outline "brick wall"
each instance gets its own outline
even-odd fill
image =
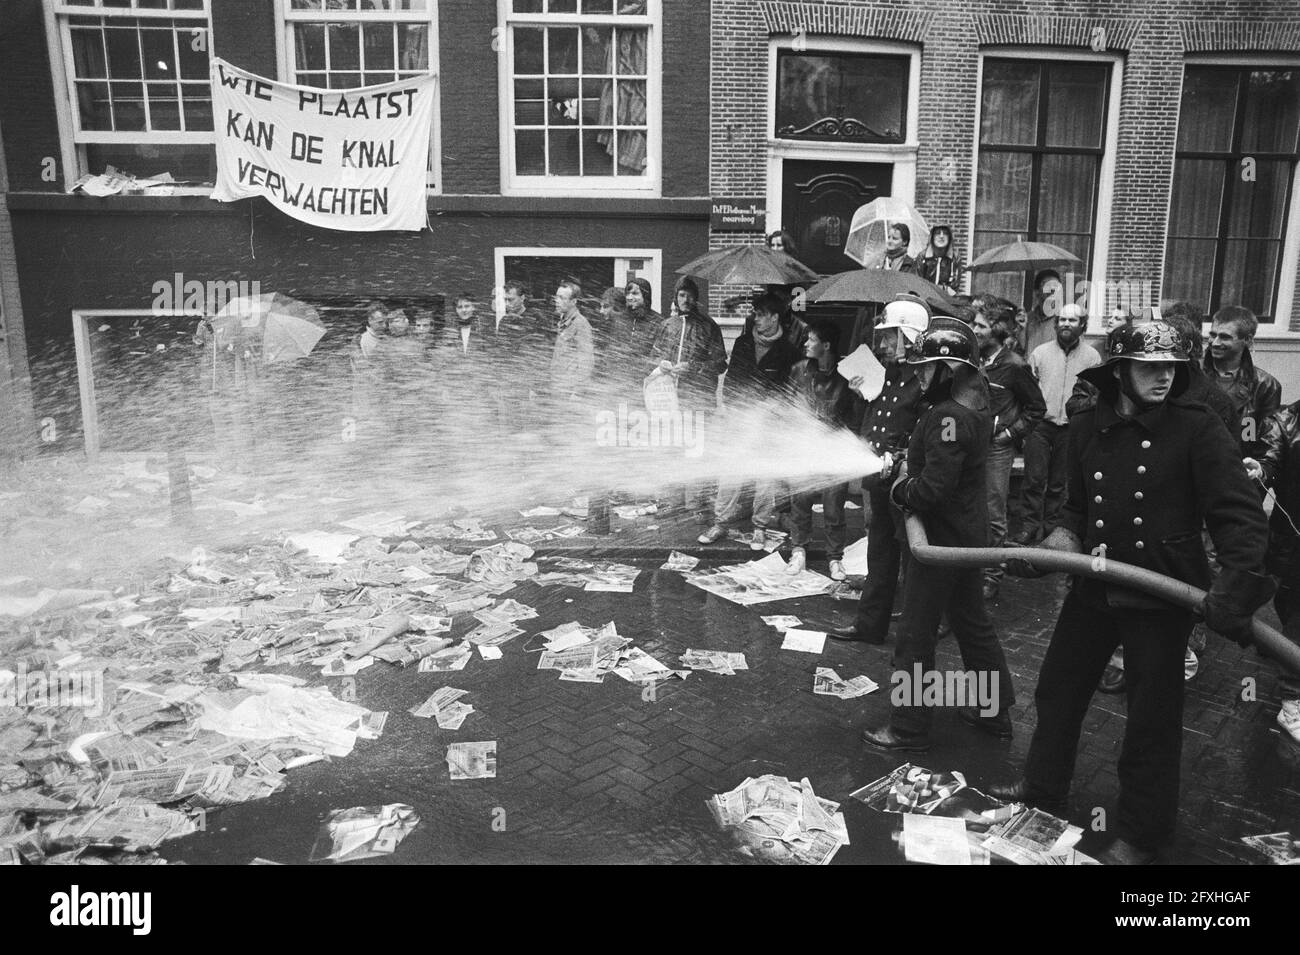
[[[941,5],[908,0],[844,0],[713,0],[712,154],[710,184],[714,195],[763,195],[767,190],[768,39],[795,34],[918,41],[921,49],[916,205],[929,222],[952,224],[960,245],[965,246],[971,215],[978,59],[982,45],[1041,46],[1045,57],[1054,49],[1089,50],[1100,31],[1105,49],[1125,55],[1107,268],[1110,277],[1161,282],[1184,51],[1237,53],[1260,52],[1300,53],[1300,5],[1288,0],[1249,0],[1227,4],[1205,0],[1174,0],[1156,5],[1144,0],[1099,0],[1082,4],[1063,0],[952,0]],[[736,234],[711,235],[711,248],[739,241]],[[1300,294],[1289,317],[1291,329],[1300,331]]]

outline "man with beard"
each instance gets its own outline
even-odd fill
[[[1029,364],[1046,403],[1045,417],[1026,439],[1024,451],[1025,470],[1022,503],[1023,529],[1011,542],[1018,545],[1034,544],[1055,524],[1063,501],[1066,440],[1068,420],[1066,405],[1071,396],[1079,373],[1102,363],[1096,349],[1082,345],[1081,338],[1086,319],[1078,305],[1066,305],[1056,319],[1056,338],[1034,349],[1029,358]]]
[[[905,466],[889,492],[893,504],[920,515],[931,544],[952,547],[986,547],[989,533],[985,466],[992,424],[988,408],[988,391],[977,365],[977,343],[973,329],[957,319],[934,318],[907,362],[914,366],[929,409],[920,415],[909,442]],[[891,718],[886,725],[864,730],[863,741],[885,751],[922,752],[928,751],[935,704],[921,687],[948,683],[934,670],[940,620],[945,616],[958,644],[964,665],[987,695],[979,692],[979,707],[971,707],[968,693],[960,715],[964,721],[1000,739],[1010,739],[1012,730],[1008,709],[1015,703],[1012,680],[999,640],[984,606],[981,569],[910,563],[895,651]],[[943,705],[957,705],[960,700],[943,698]]]
[[[1200,611],[1210,628],[1245,645],[1250,643],[1252,613],[1272,596],[1274,583],[1265,572],[1266,518],[1244,469],[1233,437],[1208,407],[1185,400],[1188,354],[1176,330],[1161,320],[1113,332],[1105,364],[1081,373],[1102,392],[1096,408],[1071,419],[1068,437],[1068,498],[1059,524],[1041,545],[1042,549],[1098,555],[1167,575],[1209,591]],[[1118,767],[1120,789],[1114,841],[1098,858],[1106,864],[1146,864],[1173,836],[1177,815],[1182,730],[1184,653],[1193,623],[1192,613],[1117,584],[1076,577],[1064,602],[1042,666],[1035,695],[1038,720],[1021,782],[986,788],[995,798],[1026,802],[1059,814],[1065,810],[1082,723],[1104,667],[1117,645],[1124,647],[1127,676],[1127,722]],[[1208,527],[1222,571],[1212,586],[1201,527]],[[1011,561],[1008,571],[1038,576],[1031,562]]]

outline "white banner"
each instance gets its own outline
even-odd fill
[[[212,58],[211,77],[218,173],[212,199],[227,202],[261,195],[293,218],[326,228],[349,231],[420,230],[426,225],[426,182],[437,77],[433,72],[399,82],[342,90],[326,90],[276,83]]]

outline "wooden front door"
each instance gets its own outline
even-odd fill
[[[823,274],[831,274],[862,266],[842,253],[854,212],[860,207],[878,197],[891,195],[893,165],[887,164],[806,160],[784,160],[783,165],[782,221],[784,229],[792,235],[797,245],[798,258],[811,268]]]

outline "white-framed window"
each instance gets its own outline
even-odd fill
[[[921,49],[915,44],[882,40],[800,36],[771,38],[768,50],[768,85],[766,113],[768,230],[783,229],[793,236],[798,256],[814,269],[829,273],[851,268],[856,264],[841,253],[855,208],[879,193],[914,202],[918,143]]]
[[[85,451],[92,460],[101,452],[156,452],[173,447],[204,451],[212,447],[210,419],[205,410],[205,395],[196,383],[197,356],[201,350],[194,337],[203,310],[158,308],[153,310],[79,309],[72,311],[72,320]]]
[[[650,283],[652,291],[652,309],[664,313],[661,283],[662,249],[599,248],[499,247],[495,251],[495,308],[500,313],[503,286],[508,280],[521,283],[525,296],[533,306],[548,314],[552,312],[552,298],[560,282],[567,280],[577,281],[582,289],[582,307],[594,315],[604,291],[611,286],[624,289],[632,278],[643,278]]]
[[[1136,278],[1107,275],[1123,63],[1121,55],[1061,50],[991,48],[981,51],[978,100],[968,241],[969,261],[995,246],[1018,240],[1050,242],[1076,254],[1083,262],[1081,274],[1067,273],[1065,299],[1089,306],[1089,329],[1099,331],[1105,316],[1103,290],[1113,286],[1128,295]],[[990,292],[1028,306],[1033,277],[1031,273],[980,273],[972,276],[971,293]]]
[[[499,80],[503,193],[517,195],[592,194],[658,195],[661,182],[659,157],[662,149],[661,52],[662,17],[660,0],[498,0],[501,32]]]
[[[46,23],[63,146],[65,180],[70,184],[81,173],[102,173],[109,164],[141,179],[169,172],[174,180],[199,184],[213,181],[216,172],[209,67],[211,40],[208,0],[45,0]]]
[[[329,89],[344,89],[394,82],[437,70],[439,46],[437,0],[276,0],[281,27],[280,76],[285,83]],[[431,139],[428,185],[431,192],[441,192],[441,86],[439,82],[434,115],[434,134]]]
[[[1300,57],[1194,57],[1184,63],[1178,133],[1175,150],[1162,288],[1162,298],[1186,301],[1202,309],[1207,318],[1224,305],[1243,305],[1257,314],[1263,336],[1286,335],[1294,296],[1300,237],[1294,194],[1300,157]]]

